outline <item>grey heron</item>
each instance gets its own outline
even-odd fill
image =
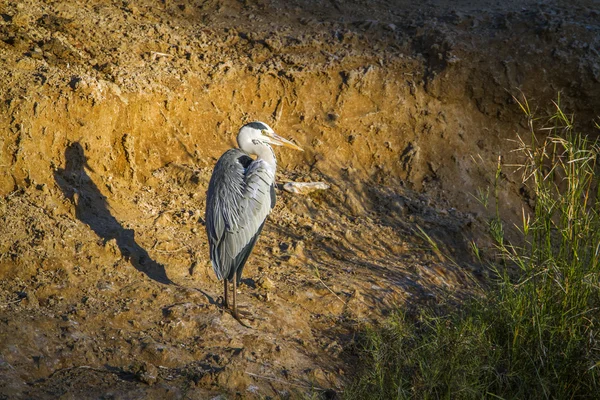
[[[279,136],[266,123],[256,121],[242,126],[237,136],[238,148],[229,149],[220,157],[215,166],[208,186],[206,205],[206,228],[209,245],[211,263],[217,278],[224,281],[223,307],[229,309],[228,296],[228,282],[233,283],[232,314],[241,323],[237,308],[236,299],[237,286],[241,278],[244,266],[276,201],[275,188],[276,157],[271,145],[280,145],[303,151],[299,146]],[[255,154],[256,160],[249,156]]]

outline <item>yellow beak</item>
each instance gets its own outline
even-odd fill
[[[269,136],[271,144],[278,145],[291,148],[296,150],[303,151],[305,151],[303,149],[294,143],[286,139],[285,139],[274,133],[264,131],[262,132],[268,136]]]

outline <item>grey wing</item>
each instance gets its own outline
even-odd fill
[[[216,164],[207,194],[206,227],[209,241],[211,261],[215,272],[219,280],[224,279],[232,280],[236,274],[239,281],[243,267],[257,240],[265,220],[273,205],[272,188],[274,178],[268,167],[260,160],[254,161],[238,149],[232,149],[225,153]]]

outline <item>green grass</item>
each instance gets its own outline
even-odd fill
[[[600,390],[600,196],[598,159],[600,151],[599,144],[574,131],[572,118],[564,113],[557,101],[555,114],[543,120],[534,118],[527,100],[517,102],[527,116],[530,139],[517,141],[523,161],[518,167],[534,204],[533,210],[524,210],[517,246],[505,239],[503,225],[499,217],[498,186],[502,164],[498,163],[495,189],[496,217],[490,220],[489,230],[497,245],[497,261],[492,267],[497,275],[486,294],[453,308],[426,308],[410,315],[398,310],[383,326],[367,328],[358,350],[364,367],[360,375],[344,394],[346,399],[469,399],[492,398],[515,399],[555,399],[599,398]]]

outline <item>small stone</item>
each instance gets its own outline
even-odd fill
[[[274,284],[272,280],[265,276],[262,276],[258,279],[257,284],[259,287],[264,289],[269,290],[273,289],[275,285]]]
[[[309,373],[309,375],[312,379],[313,380],[320,384],[326,383],[327,381],[327,376],[325,372],[321,369],[320,368],[316,368]]]
[[[138,321],[136,320],[130,320],[129,322],[133,328],[137,329],[141,329],[139,328],[141,327]]]
[[[246,390],[247,391],[256,395],[257,394],[259,393],[259,387],[255,385],[249,385]]]
[[[131,371],[139,381],[143,382],[149,385],[154,384],[158,379],[158,368],[154,365],[150,363],[146,362],[142,362],[136,361],[131,368]]]
[[[344,236],[347,241],[352,243],[355,239],[351,230],[347,229],[349,230],[346,230]]]
[[[33,292],[20,292],[18,297],[22,298],[21,304],[23,305],[27,305],[31,307],[39,307],[39,302],[37,298]]]
[[[31,58],[37,59],[41,59],[43,58],[43,54],[42,50],[38,47],[36,47],[29,53]]]
[[[293,254],[297,257],[302,258],[300,257],[304,257],[304,253],[305,245],[303,241],[302,240],[295,242]]]
[[[117,242],[116,238],[112,238],[112,239],[106,241],[104,244],[105,249],[107,249],[112,255],[117,256],[119,255],[120,251]]]

